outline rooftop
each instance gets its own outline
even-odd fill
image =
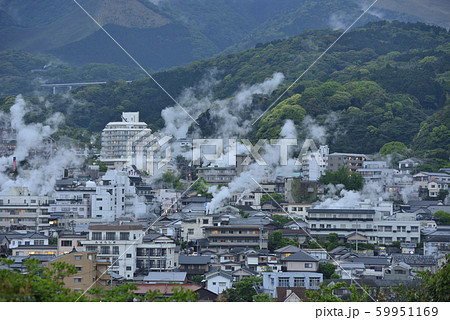
[[[142,230],[145,228],[141,225],[90,225],[89,228],[89,230]]]
[[[302,250],[292,254],[287,257],[281,259],[281,261],[302,261],[312,262],[316,262],[320,261],[316,258],[307,253]]]

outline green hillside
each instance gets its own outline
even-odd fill
[[[235,52],[250,48],[257,44],[298,34],[306,30],[329,27],[336,29],[349,25],[362,11],[363,7],[359,0],[193,0],[169,0],[161,1],[156,5],[147,0],[102,0],[94,1],[80,0],[80,4],[103,26],[143,65],[155,70],[161,70],[217,55],[226,52]],[[25,50],[32,53],[51,54],[72,65],[81,65],[91,63],[111,63],[123,65],[134,64],[72,0],[53,1],[49,0],[38,1],[28,0],[3,0],[0,10],[0,50],[13,49]],[[357,25],[362,25],[369,21],[377,21],[382,18],[406,21],[420,21],[425,19],[412,15],[406,15],[399,10],[374,8],[365,15]]]
[[[285,119],[293,118],[302,136],[301,120],[307,115],[316,119],[318,123],[328,127],[330,134],[327,141],[332,150],[372,153],[378,151],[386,142],[399,141],[411,148],[411,152],[441,159],[436,165],[444,165],[448,161],[450,142],[449,113],[450,63],[449,31],[419,23],[375,22],[354,30],[346,35],[257,123],[249,138],[276,138]],[[217,68],[219,81],[214,88],[214,97],[222,99],[231,98],[234,92],[244,84],[250,85],[261,82],[275,72],[282,72],[286,77],[284,84],[269,97],[257,96],[247,113],[255,111],[263,112],[293,80],[301,74],[321,52],[339,36],[339,31],[323,30],[313,30],[285,40],[273,41],[239,53],[234,53],[192,63],[188,66],[154,74],[155,78],[176,98],[184,88],[196,86],[208,71]],[[73,128],[85,128],[92,132],[100,132],[107,122],[119,119],[122,111],[139,111],[143,120],[154,129],[162,127],[161,110],[174,104],[150,79],[141,79],[129,84],[117,82],[73,89],[73,98],[82,102],[73,109],[72,102],[58,96],[51,96],[52,111],[61,111],[68,115],[67,124]],[[202,127],[204,136],[213,136],[215,131],[212,125]],[[207,111],[202,117],[208,117]]]

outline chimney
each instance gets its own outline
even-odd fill
[[[13,171],[16,171],[16,157],[13,157]]]

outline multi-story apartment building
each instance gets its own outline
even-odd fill
[[[178,267],[179,252],[177,250],[175,241],[171,238],[160,234],[155,233],[153,234],[148,234],[143,237],[143,241],[136,246],[136,265],[137,273],[142,274],[146,274],[153,271],[172,271]]]
[[[319,153],[313,153],[310,151],[302,155],[302,167],[303,179],[307,181],[317,181],[325,172],[327,168],[328,162],[329,149],[327,145],[321,145],[317,151]],[[317,158],[320,157],[320,159]]]
[[[197,168],[198,171],[197,174],[199,178],[203,178],[207,183],[212,184],[227,184],[231,182],[237,174],[235,166],[225,167],[212,166],[212,167]]]
[[[223,225],[221,226],[208,226],[204,228],[205,232],[205,236],[209,241],[208,248],[215,251],[227,250],[238,247],[243,248],[247,247],[252,248],[258,247],[261,249],[268,249],[268,233],[263,226],[253,225]]]
[[[92,287],[107,287],[110,280],[110,275],[106,272],[109,265],[106,261],[97,259],[97,252],[93,251],[89,252],[71,252],[58,257],[43,264],[51,269],[53,268],[52,263],[64,262],[75,266],[77,273],[65,277],[63,281],[66,287],[76,292],[80,293]]]
[[[8,195],[0,195],[0,232],[6,232],[16,230],[30,231],[37,232],[49,226],[49,197],[45,196],[32,196],[26,187],[11,187]]]
[[[325,236],[332,232],[337,234],[341,237],[345,237],[355,232],[366,237],[368,243],[380,243],[389,244],[395,241],[407,243],[416,243],[420,241],[420,221],[416,221],[415,214],[399,212],[394,214],[386,207],[374,207],[370,209],[366,208],[352,208],[348,209],[338,208],[328,208],[326,209],[316,208],[308,210],[308,220],[312,236]]]
[[[127,279],[133,279],[134,275],[139,271],[168,271],[176,268],[178,259],[175,242],[170,238],[159,234],[153,235],[145,235],[143,226],[139,225],[91,225],[89,228],[89,234],[88,239],[82,242],[85,251],[97,251],[99,258],[107,260],[112,265],[111,271],[115,272]]]
[[[147,145],[150,140],[151,130],[147,128],[147,123],[139,121],[139,112],[124,112],[122,115],[122,122],[111,122],[106,125],[102,132],[102,146],[100,159],[111,169],[116,168],[120,169],[125,165],[136,165],[138,169],[146,169],[145,156],[144,156]]]
[[[124,215],[136,216],[146,213],[146,207],[145,202],[140,202],[136,192],[136,187],[131,185],[127,171],[122,171],[110,170],[103,176],[102,180],[96,188],[95,194],[91,196],[92,208],[92,218],[100,218],[108,222],[112,222]]]
[[[271,298],[277,298],[277,288],[288,288],[303,287],[307,289],[317,289],[322,281],[323,282],[323,273],[307,272],[262,272],[263,280],[263,289],[264,293],[268,293]]]
[[[328,165],[327,169],[330,171],[338,171],[339,167],[344,166],[348,168],[350,172],[358,172],[363,166],[364,161],[368,160],[367,156],[363,154],[343,153],[333,153],[328,155]]]
[[[363,161],[363,167],[357,170],[362,176],[366,182],[378,182],[383,180],[390,176],[391,176],[397,171],[388,167],[386,161]]]

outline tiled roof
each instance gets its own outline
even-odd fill
[[[209,256],[181,256],[180,254],[179,259],[179,264],[182,265],[204,265],[209,263],[211,259],[211,257]]]
[[[396,263],[403,262],[411,266],[418,265],[436,265],[436,260],[434,257],[430,256],[426,256],[414,254],[394,254],[392,257],[393,263]]]
[[[312,262],[316,262],[320,261],[316,258],[301,250],[297,252],[292,254],[287,257],[280,259],[283,261],[301,261]]]
[[[145,228],[141,225],[90,225],[89,228],[89,230],[142,230]]]
[[[277,253],[294,253],[300,251],[300,248],[297,247],[292,245],[289,245],[278,249],[273,252]]]

